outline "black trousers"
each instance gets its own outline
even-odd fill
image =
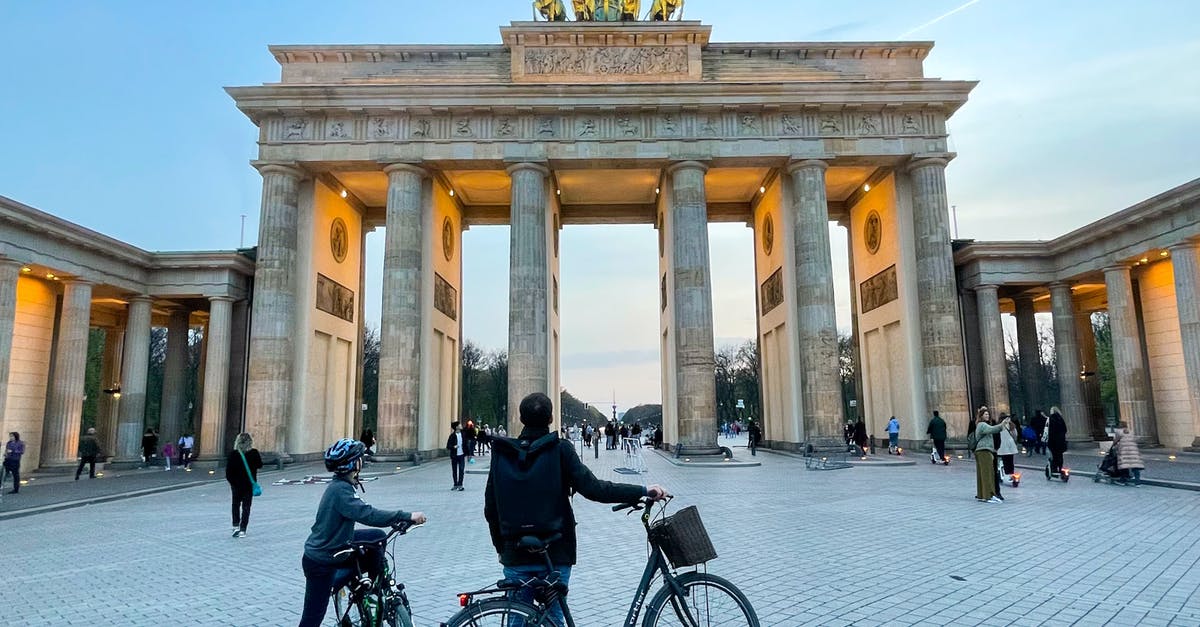
[[[75,474],[75,479],[78,479],[83,469],[85,464],[89,464],[89,478],[95,478],[95,474],[96,456],[85,456],[81,458]]]
[[[936,450],[939,460],[945,461],[946,457],[945,450],[945,440],[934,439],[933,441],[935,450]]]
[[[324,619],[333,590],[346,584],[354,574],[355,568],[352,557],[340,563],[324,563],[302,556],[302,567],[306,580],[303,613],[298,627],[319,627]],[[382,569],[383,558],[382,547],[369,551],[359,559],[358,567],[367,572],[374,578]],[[359,529],[354,532],[354,542],[382,540],[387,534],[379,529]]]
[[[1003,468],[1005,474],[1012,475],[1015,471],[1015,455],[1011,454],[1000,456]]]
[[[465,468],[465,456],[460,456],[451,454],[452,478],[454,487],[461,487],[463,484]]]
[[[1050,465],[1052,473],[1059,473],[1063,465],[1063,456],[1064,450],[1057,450],[1053,448],[1050,449],[1051,455],[1051,460]]]
[[[12,492],[19,492],[20,483],[19,460],[11,461],[5,460],[3,464],[4,469],[11,475],[13,483]],[[0,480],[0,489],[3,489],[3,482]]]
[[[231,484],[232,500],[232,525],[238,527],[242,532],[247,529],[253,498],[252,489],[248,487],[236,486]]]

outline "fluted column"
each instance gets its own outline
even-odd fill
[[[85,374],[87,361],[92,285],[83,281],[63,281],[63,294],[54,359],[54,367],[50,377],[50,390],[42,438],[41,465],[55,465],[70,464],[76,457],[85,391]]]
[[[550,361],[549,298],[550,292],[548,264],[547,236],[549,204],[546,182],[549,171],[546,167],[533,163],[520,163],[507,168],[511,178],[510,259],[510,281],[508,403],[509,433],[518,433],[521,426],[517,419],[520,401],[529,393],[542,392],[556,400],[557,394],[550,390]]]
[[[1186,374],[1187,388],[1191,411],[1194,442],[1192,447],[1200,447],[1200,267],[1196,242],[1187,242],[1170,248],[1174,277],[1182,345]]]
[[[392,164],[385,168],[389,181],[387,197],[378,391],[378,407],[376,436],[380,451],[413,451],[417,446],[420,400],[421,346],[424,310],[422,277],[424,265],[430,261],[424,258],[424,244],[428,234],[425,227],[431,211],[424,190],[430,176],[426,170],[410,164]]]
[[[1157,428],[1151,412],[1148,378],[1145,364],[1143,342],[1140,334],[1129,267],[1123,266],[1112,266],[1104,269],[1111,329],[1114,366],[1116,377],[1120,419],[1129,425],[1139,442],[1146,444],[1157,444]]]
[[[676,333],[676,379],[679,444],[692,453],[715,452],[719,450],[716,442],[717,424],[712,298],[705,175],[708,167],[692,160],[673,164],[667,171],[671,190],[671,218],[673,298]]]
[[[233,299],[226,297],[210,297],[210,312],[206,338],[206,365],[203,383],[203,395],[200,451],[207,458],[223,459],[225,452],[225,429],[228,392]]]
[[[854,365],[854,391],[856,406],[850,417],[854,420],[865,415],[865,396],[864,392],[861,344],[859,336],[860,331],[857,279],[854,266],[854,234],[847,221],[846,228],[848,253],[849,287],[852,332],[851,343],[852,358]]]
[[[805,439],[841,437],[843,414],[839,373],[836,321],[825,180],[828,163],[818,160],[806,160],[789,164],[788,169],[792,183],[791,202],[795,266],[795,288],[798,328],[800,370]]]
[[[1080,368],[1082,396],[1087,418],[1087,428],[1093,439],[1101,439],[1106,437],[1106,426],[1105,409],[1102,405],[1100,386],[1099,368],[1094,329],[1091,318],[1091,312],[1078,311],[1075,316],[1076,337],[1079,347]]]
[[[19,262],[4,258],[0,258],[0,421],[5,416],[8,387],[15,320],[16,304],[16,289],[22,266]],[[4,434],[6,441],[8,436]]]
[[[299,169],[280,164],[259,164],[258,168],[263,178],[263,187],[252,312],[247,385],[247,431],[254,433],[261,451],[286,455],[286,430],[292,411],[293,370],[296,359],[295,345],[297,301],[297,265],[299,189],[303,174]]]
[[[160,443],[174,443],[178,441],[185,422],[187,370],[189,359],[188,343],[190,311],[184,307],[171,310],[167,330],[167,342],[160,409]]]
[[[1014,412],[1026,416],[1032,416],[1035,409],[1040,408],[1044,409],[1041,381],[1041,360],[1034,305],[1032,296],[1022,295],[1014,299],[1017,331],[1019,371],[1023,390],[1024,406],[1020,408],[1013,408]]]
[[[133,461],[141,459],[141,440],[144,430],[151,327],[151,298],[147,296],[137,296],[129,300],[122,362],[121,395],[118,416],[116,449],[110,453],[120,461]]]
[[[1060,407],[1068,428],[1068,437],[1073,440],[1083,441],[1091,439],[1089,413],[1083,397],[1079,343],[1076,336],[1076,318],[1071,286],[1065,283],[1057,282],[1049,285],[1051,301],[1056,360],[1057,379],[1060,391]]]
[[[110,327],[104,329],[104,351],[102,357],[99,410],[96,420],[97,436],[103,450],[110,453],[115,450],[120,397],[111,392],[106,393],[102,391],[120,389],[120,381],[124,331],[119,328]],[[161,443],[167,443],[164,438]]]
[[[969,410],[961,324],[958,307],[957,283],[950,242],[949,211],[946,194],[945,175],[946,160],[931,157],[914,160],[909,167],[912,186],[914,239],[921,347],[927,406],[929,411],[937,410],[949,425],[966,424]]]
[[[975,288],[978,306],[981,348],[983,353],[985,386],[987,402],[993,417],[998,417],[1000,413],[1007,413],[1010,409],[1003,329],[998,296],[998,287],[994,285],[985,285]]]

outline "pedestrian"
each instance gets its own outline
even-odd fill
[[[899,455],[900,453],[898,442],[899,437],[900,425],[899,421],[895,416],[891,416],[886,428],[889,438],[889,454],[894,454]]]
[[[977,423],[976,419],[973,415],[969,421],[966,438],[967,452],[967,458],[970,459],[973,457],[973,452],[977,443],[976,430]],[[980,411],[985,410],[986,406],[980,408]]]
[[[464,491],[463,483],[465,468],[466,447],[465,440],[459,421],[455,421],[451,423],[452,431],[447,440],[446,447],[451,458],[452,474],[453,485],[452,486],[452,491]]]
[[[863,456],[867,455],[869,449],[868,444],[868,438],[864,420],[860,418],[854,425],[853,439],[856,446]]]
[[[163,446],[162,452],[165,465],[165,470],[168,471],[172,470],[172,463],[175,453],[175,445],[170,442],[166,442]]]
[[[1122,423],[1114,432],[1113,446],[1117,447],[1117,466],[1124,476],[1120,481],[1126,484],[1128,473],[1132,473],[1134,486],[1141,487],[1141,473],[1145,467],[1140,454],[1140,449],[1135,437],[1130,434],[1126,424]]]
[[[487,454],[491,448],[491,439],[494,434],[493,430],[489,424],[483,424],[482,435],[479,444],[481,455]]]
[[[8,493],[13,494],[19,493],[20,483],[20,461],[25,451],[25,442],[21,440],[19,432],[10,432],[10,437],[6,445],[3,460],[3,468],[6,473],[12,476],[13,484],[13,489]],[[0,479],[0,491],[3,487],[3,481]]]
[[[364,452],[364,463],[368,462],[370,457],[375,454],[373,447],[376,442],[373,434],[373,430],[365,427],[361,434],[360,440],[366,448]]]
[[[1032,429],[1036,435],[1035,443],[1033,452],[1042,455],[1046,455],[1046,443],[1042,436],[1045,430],[1048,421],[1048,417],[1041,409],[1037,409],[1033,417],[1030,422]]]
[[[949,461],[945,453],[945,443],[947,435],[947,427],[945,421],[939,416],[939,411],[936,410],[932,412],[932,417],[927,428],[927,433],[933,441],[934,450],[936,451],[937,457],[944,464],[948,464]]]
[[[101,453],[99,442],[96,436],[96,428],[88,428],[85,435],[81,438],[80,443],[78,448],[79,462],[75,475],[75,480],[78,480],[85,464],[89,464],[89,477],[94,479],[96,476],[95,469],[96,461]]]
[[[467,461],[470,465],[475,463],[474,457],[477,438],[477,431],[473,421],[468,420],[465,427],[462,431],[465,441]]]
[[[652,441],[654,448],[658,450],[662,449],[663,441],[663,430],[661,426],[657,426],[659,427],[655,427],[654,433],[652,437]]]
[[[995,446],[992,436],[1008,425],[1006,420],[1002,422],[1003,426],[989,424],[990,412],[987,407],[981,407],[977,415],[975,455],[977,488],[976,500],[991,503],[1000,503],[1004,501],[997,492],[998,488],[997,477],[998,473],[995,456]]]
[[[854,436],[855,426],[853,421],[847,420],[843,427],[843,437],[847,452],[854,452]]]
[[[194,445],[194,437],[189,429],[179,439],[177,443],[179,447],[179,465],[187,471],[191,471],[191,462],[192,452]]]
[[[251,434],[241,433],[235,438],[234,450],[229,453],[226,462],[226,479],[230,486],[232,501],[232,533],[234,538],[245,537],[254,493],[254,488],[257,483],[257,471],[263,467],[263,462],[258,450],[254,448]]]
[[[1043,439],[1051,454],[1050,469],[1052,474],[1061,474],[1063,463],[1063,455],[1067,449],[1067,427],[1058,407],[1052,407],[1043,434]]]
[[[748,446],[752,456],[756,456],[756,450],[760,442],[762,435],[761,429],[757,423],[751,419],[747,422],[748,428]]]
[[[495,435],[499,437],[507,437],[507,432],[506,428],[503,423],[496,426]]]
[[[158,437],[152,428],[147,428],[142,438],[141,444],[144,463],[143,468],[152,466],[157,455],[157,451]]]
[[[1015,456],[1019,449],[1017,444],[1017,440],[1019,436],[1015,425],[1007,414],[1001,413],[1001,418],[1009,421],[1006,427],[999,432],[1000,443],[996,452],[1002,464],[1003,471],[1003,475],[1011,484],[1013,480],[1012,478],[1015,471]]]

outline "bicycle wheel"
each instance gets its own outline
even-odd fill
[[[473,603],[464,608],[445,623],[445,627],[555,627],[548,617],[541,622],[537,622],[538,610],[532,606],[519,601],[506,599],[489,599],[477,603]]]
[[[336,627],[378,627],[374,617],[379,607],[377,596],[372,593],[367,595],[363,598],[352,601],[348,589],[344,587],[338,590],[333,594],[335,623]]]
[[[670,587],[665,586],[658,591],[647,607],[643,627],[669,626],[702,627],[759,627],[759,621],[748,599],[730,582],[714,575],[694,572],[688,572],[677,577],[677,581],[684,589],[684,598],[672,595]],[[686,620],[685,605],[695,623]]]

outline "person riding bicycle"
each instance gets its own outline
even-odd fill
[[[387,535],[379,529],[355,529],[356,522],[375,527],[388,527],[404,522],[423,525],[427,517],[421,512],[389,511],[377,509],[366,503],[357,492],[355,488],[364,490],[359,479],[366,447],[361,441],[343,437],[326,450],[324,458],[326,468],[335,474],[325,491],[317,509],[316,518],[304,547],[302,566],[306,581],[304,607],[299,627],[318,627],[324,618],[335,582],[342,583],[351,575],[354,557],[336,558],[335,554],[353,542],[370,542],[384,539]],[[382,547],[374,546],[360,560],[361,568],[374,575],[382,569]]]
[[[534,536],[548,543],[548,554],[563,585],[568,584],[572,567],[576,562],[576,523],[570,501],[571,494],[577,492],[589,500],[606,503],[632,503],[644,497],[660,500],[669,495],[660,485],[643,486],[598,480],[581,461],[571,443],[560,439],[549,430],[553,414],[552,401],[543,393],[534,393],[524,398],[519,405],[520,419],[524,427],[517,439],[494,438],[490,471],[485,490],[485,517],[505,578],[515,580],[544,575],[546,567],[543,556],[520,550],[517,545],[523,536]],[[550,611],[550,618],[560,626],[563,621],[561,607],[556,604]],[[533,591],[520,590],[517,597],[532,602]]]

